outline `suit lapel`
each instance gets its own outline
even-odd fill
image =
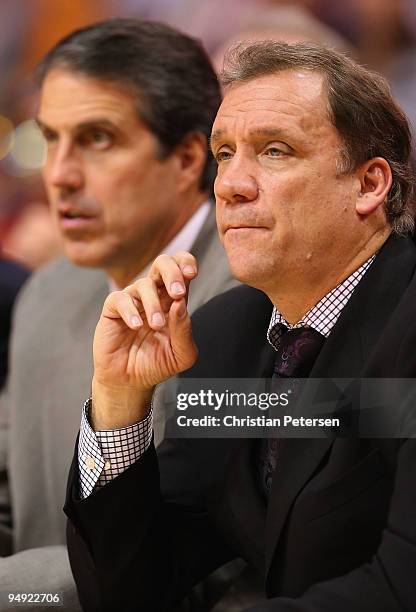
[[[259,570],[264,566],[266,507],[258,489],[253,462],[253,439],[247,438],[234,442],[234,447],[230,457],[230,468],[227,472],[224,489],[227,506],[232,513],[231,522],[233,529],[238,535],[238,547],[243,540],[243,549]],[[252,378],[267,379],[271,377],[275,358],[275,351],[266,340],[252,371]]]
[[[405,291],[414,273],[416,260],[416,252],[411,240],[391,237],[383,246],[371,267],[361,281],[326,341],[310,375],[311,378],[354,378],[362,376],[365,365],[377,344],[380,334]],[[266,576],[268,581],[273,559],[285,521],[296,498],[304,486],[318,469],[334,442],[332,438],[298,439],[282,440],[282,451],[274,477],[266,518]]]
[[[263,500],[259,494],[258,486],[256,481],[252,455],[253,439],[244,439],[236,442],[230,460],[230,465],[224,485],[226,513],[231,512],[228,523],[232,528],[232,532],[236,534],[236,543],[242,555],[252,560],[259,570],[264,567],[265,535],[265,529],[266,507]]]

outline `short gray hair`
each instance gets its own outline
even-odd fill
[[[301,43],[291,44],[273,41],[263,41],[249,44],[245,43],[238,44],[226,53],[221,81],[224,88],[240,82],[245,82],[266,75],[285,70],[307,69],[321,73],[325,78],[328,95],[329,115],[344,144],[338,162],[338,173],[349,173],[366,161],[378,156],[383,157],[390,164],[393,180],[385,205],[387,219],[396,234],[406,234],[414,230],[414,216],[412,210],[414,176],[411,165],[411,134],[408,121],[404,113],[393,99],[388,83],[382,76],[363,67],[342,53],[315,43]]]

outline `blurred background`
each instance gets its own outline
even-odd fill
[[[4,255],[34,269],[60,254],[60,241],[50,218],[40,173],[45,154],[44,144],[33,120],[37,109],[37,94],[32,74],[37,63],[52,45],[70,31],[98,20],[114,16],[124,16],[160,20],[201,39],[217,67],[221,67],[224,50],[234,41],[272,38],[289,41],[312,40],[323,42],[349,53],[369,67],[381,72],[388,78],[396,97],[408,115],[415,134],[416,130],[416,0],[297,0],[286,1],[282,0],[0,0],[0,245]]]

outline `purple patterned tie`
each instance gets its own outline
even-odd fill
[[[282,330],[272,378],[286,378],[291,377],[304,378],[308,377],[314,363],[325,341],[325,337],[315,330],[309,327],[302,327],[289,330],[282,324]],[[281,441],[278,437],[261,439],[258,464],[261,488],[268,499],[272,483],[273,474],[276,467],[279,455],[279,448]]]

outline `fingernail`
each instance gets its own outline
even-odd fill
[[[190,265],[185,265],[183,268],[183,272],[187,274],[194,274],[196,273],[196,269],[194,266]]]
[[[131,318],[131,323],[134,327],[138,327],[142,325],[142,321],[141,320],[137,315],[133,315]]]
[[[165,323],[165,319],[163,315],[161,313],[157,312],[152,315],[152,324],[158,326],[162,327]]]
[[[184,293],[185,291],[185,289],[182,283],[178,281],[176,281],[171,284],[171,292],[179,295]]]
[[[177,315],[179,319],[180,319],[184,318],[187,312],[186,304],[185,301],[183,301],[178,308]]]

